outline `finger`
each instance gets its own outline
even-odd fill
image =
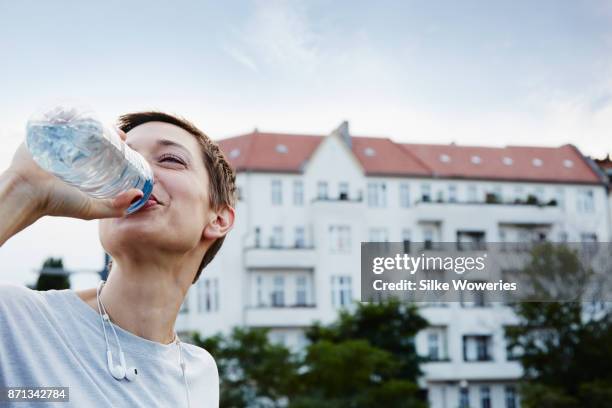
[[[113,199],[93,200],[94,202],[93,208],[88,218],[107,218],[120,217],[124,215],[126,211],[132,203],[137,201],[144,196],[142,191],[138,189],[131,189],[123,193],[122,193]]]

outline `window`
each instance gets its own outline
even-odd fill
[[[467,335],[463,337],[463,349],[464,361],[472,362],[475,361],[491,361],[492,359],[490,354],[491,342],[491,336],[487,335]]]
[[[409,229],[403,229],[402,232],[403,249],[404,253],[409,253],[410,251],[411,237],[411,230]]]
[[[433,230],[429,228],[427,228],[423,230],[423,236],[424,248],[429,250],[433,248]]]
[[[296,306],[307,306],[307,278],[304,276],[298,276],[296,279]]]
[[[516,388],[513,386],[506,386],[505,389],[505,397],[506,405],[505,403],[506,408],[517,408],[518,404],[517,403],[517,395]]]
[[[469,186],[468,187],[468,202],[469,202],[473,203],[478,202],[477,190],[477,186],[475,185],[471,185]]]
[[[297,206],[302,206],[304,201],[304,199],[303,182],[299,180],[295,180],[293,184],[293,204]]]
[[[481,408],[491,408],[491,404],[490,389],[488,386],[484,386],[480,387],[480,392]]]
[[[283,227],[281,226],[277,226],[273,227],[273,232],[271,237],[270,246],[273,248],[281,248],[283,244]]]
[[[350,253],[351,241],[351,231],[350,226],[342,225],[329,225],[330,248],[330,252],[335,253]]]
[[[281,205],[282,203],[282,184],[281,180],[275,179],[271,181],[271,200],[273,205]]]
[[[271,293],[271,303],[272,307],[285,307],[285,281],[284,276],[275,276],[273,282],[273,290]]]
[[[257,249],[258,248],[261,246],[261,228],[259,227],[255,227],[254,234],[254,245]]]
[[[213,289],[213,310],[218,312],[219,308],[219,288],[218,281],[217,277],[212,279],[213,285],[212,283]]]
[[[317,184],[317,199],[322,200],[327,200],[328,198],[328,183],[324,181],[319,181]]]
[[[534,194],[537,199],[538,203],[540,203],[541,204],[545,202],[545,192],[543,187],[538,187],[537,189],[536,187]]]
[[[431,200],[431,185],[429,184],[422,184],[421,187],[421,201],[426,202],[430,202]]]
[[[386,207],[387,200],[386,199],[386,184],[383,182],[369,182],[367,186],[368,196],[368,206],[371,207],[380,207],[378,208]]]
[[[503,202],[503,190],[502,186],[495,186],[493,189],[493,193],[499,203]]]
[[[219,311],[219,297],[218,278],[200,278],[197,284],[198,292],[198,313],[206,312]]]
[[[269,337],[269,342],[273,344],[278,346],[282,346],[286,347],[287,343],[286,333],[275,331],[274,332],[270,332]]]
[[[351,276],[331,276],[332,298],[332,305],[336,307],[342,307],[349,306],[352,300]]]
[[[451,202],[457,202],[457,186],[455,185],[449,185],[448,188],[448,201]]]
[[[305,246],[305,232],[304,227],[298,226],[296,227],[295,228],[295,237],[294,246],[297,248],[304,248]]]
[[[556,198],[557,206],[561,209],[565,209],[565,190],[562,188],[558,188],[557,190],[556,188],[555,200]]]
[[[440,349],[439,345],[440,341],[439,340],[439,333],[435,332],[429,332],[427,337],[428,341],[428,358],[433,361],[437,361],[440,360]]]
[[[399,189],[400,195],[400,207],[406,208],[410,207],[410,195],[409,184],[403,183],[401,184],[400,185],[400,191]]]
[[[585,213],[590,213],[594,212],[594,195],[593,190],[581,190],[578,192],[577,211]]]
[[[386,228],[371,228],[369,231],[369,242],[387,242],[389,241],[388,236],[388,232]]]
[[[469,401],[469,389],[466,387],[462,387],[460,388],[459,397],[459,408],[470,408]]]
[[[348,200],[349,198],[349,186],[348,182],[340,182],[338,188],[339,200]]]
[[[256,279],[256,297],[257,301],[256,306],[261,307],[265,306],[263,295],[263,277],[261,276],[257,276]]]
[[[514,199],[515,203],[522,201],[525,199],[524,190],[522,186],[515,186],[514,189]]]
[[[460,293],[461,299],[461,307],[484,307],[491,306],[486,296],[488,295],[487,291],[475,290],[471,291],[469,290],[465,290]],[[478,283],[485,283],[485,281],[474,280],[471,282]]]

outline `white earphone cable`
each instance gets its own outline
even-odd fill
[[[175,332],[177,347],[178,345],[179,355],[179,360],[181,368],[186,391],[187,404],[188,408],[190,408],[190,394],[185,372],[186,368],[186,365],[183,359],[182,352],[182,347],[180,339],[176,333]]]
[[[100,294],[101,287],[103,286],[104,282],[105,281],[100,281],[100,282],[97,288],[97,301],[98,309],[102,326],[104,334],[107,351],[109,350],[109,344],[107,336],[105,329],[103,314],[101,309]]]
[[[106,347],[108,352],[110,348],[104,322],[106,316],[115,337],[120,353],[121,363],[125,366],[125,362],[122,349],[116,332],[108,315],[104,305],[100,298],[100,292],[106,281],[101,280],[97,288],[97,303],[105,339]],[[182,355],[182,342],[175,331],[175,338],[174,342],[177,344],[179,353],[179,362],[181,369],[186,392],[187,406],[189,408],[191,407],[190,402],[190,393],[186,376],[186,365]]]
[[[122,348],[120,343],[115,329],[113,325],[110,321],[110,317],[108,317],[109,321],[109,326],[110,326],[112,330],[118,346],[120,354],[120,359],[124,360]],[[104,313],[104,315],[108,316],[108,314],[104,305],[102,301],[98,295],[98,301],[101,306]],[[101,281],[103,286],[105,282]]]

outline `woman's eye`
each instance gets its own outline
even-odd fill
[[[160,159],[161,162],[167,162],[165,161],[173,162],[178,164],[185,165],[184,161],[174,156],[166,155],[168,156],[162,156]]]

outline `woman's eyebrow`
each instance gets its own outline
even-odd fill
[[[192,154],[190,154],[188,149],[181,144],[168,139],[160,139],[155,143],[159,146],[169,146],[176,147],[183,150],[190,158]]]
[[[171,140],[167,139],[159,139],[155,142],[157,146],[167,146],[176,147],[182,150],[187,154],[190,159],[191,155],[188,149],[181,144]],[[133,147],[129,142],[127,143],[126,143],[130,148],[134,148]]]

